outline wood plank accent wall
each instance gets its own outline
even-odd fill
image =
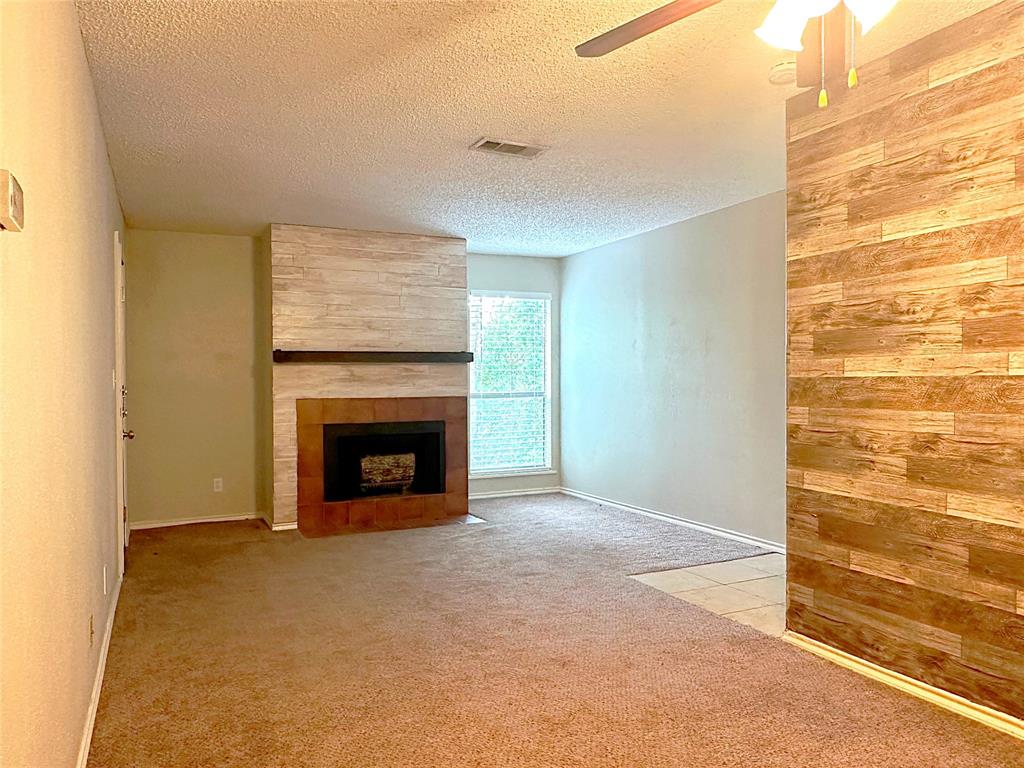
[[[274,349],[292,350],[465,351],[468,347],[465,241],[460,239],[276,224],[271,226]]]
[[[1024,718],[1024,2],[1013,0],[996,6],[860,68],[861,86],[853,91],[832,83],[830,108],[817,110],[815,92],[802,93],[787,104],[788,248],[788,629],[983,704]]]
[[[468,348],[468,316],[465,241],[460,239],[274,224],[270,229],[273,348],[278,349],[460,352]],[[273,525],[287,525],[297,521],[297,441],[296,400],[308,398],[468,397],[468,373],[465,365],[445,363],[388,364],[344,363],[340,364],[274,364],[272,382],[273,414]]]

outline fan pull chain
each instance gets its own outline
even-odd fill
[[[822,109],[828,107],[828,96],[825,84],[825,44],[826,40],[825,35],[825,18],[823,15],[820,20],[821,36],[821,88],[818,97],[818,107]]]
[[[856,66],[856,18],[850,18],[850,46],[851,64],[848,76],[848,88],[853,89],[857,87],[859,82]]]

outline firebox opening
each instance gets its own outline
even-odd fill
[[[373,496],[445,493],[445,423],[441,421],[325,424],[323,428],[324,472],[324,498],[326,502],[348,500]]]

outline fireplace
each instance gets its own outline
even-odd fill
[[[324,502],[344,501],[374,496],[414,494],[437,494],[445,492],[445,421],[323,424]]]
[[[397,398],[300,398],[295,401],[297,455],[296,468],[297,516],[300,533],[309,536],[438,525],[458,521],[468,514],[467,403],[466,397],[401,397]]]

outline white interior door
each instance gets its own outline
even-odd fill
[[[114,231],[115,290],[115,369],[113,375],[117,429],[115,441],[116,451],[117,521],[116,525],[118,544],[120,575],[124,574],[125,549],[128,545],[129,533],[127,509],[127,442],[135,437],[128,425],[126,370],[126,305],[125,266],[120,231]]]

